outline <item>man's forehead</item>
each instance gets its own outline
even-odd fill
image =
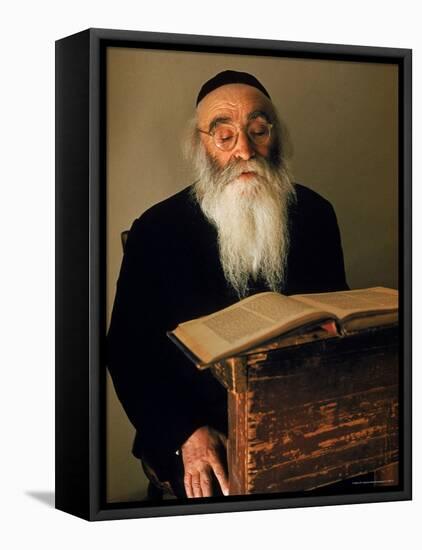
[[[197,110],[198,120],[208,122],[217,116],[232,118],[242,117],[246,118],[251,113],[258,111],[271,115],[273,111],[272,103],[261,91],[252,86],[244,84],[228,84],[222,86],[208,94],[198,105]]]

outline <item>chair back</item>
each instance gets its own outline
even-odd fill
[[[126,244],[129,231],[127,230],[126,230],[121,233],[121,241],[123,252],[125,251]]]

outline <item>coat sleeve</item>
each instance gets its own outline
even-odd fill
[[[128,417],[136,430],[141,449],[141,455],[155,471],[161,480],[165,480],[169,466],[169,461],[173,459],[176,451],[194,430],[207,422],[200,404],[181,375],[182,363],[186,360],[166,336],[166,331],[172,328],[167,325],[166,304],[160,293],[159,274],[154,267],[157,263],[157,252],[154,246],[154,239],[149,238],[149,227],[140,217],[133,225],[129,233],[117,285],[115,299],[107,341],[107,362],[117,395]]]
[[[330,202],[313,191],[298,184],[298,200],[293,206],[290,214],[291,224],[291,243],[288,267],[289,294],[329,292],[348,290],[340,232],[335,212]]]
[[[331,204],[327,201],[325,214],[320,217],[320,236],[319,256],[318,260],[323,271],[322,282],[323,292],[332,292],[337,291],[350,290],[346,280],[343,251],[339,227],[336,215],[334,209]]]

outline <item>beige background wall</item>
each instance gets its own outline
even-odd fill
[[[180,142],[186,120],[193,115],[196,96],[201,85],[216,73],[227,68],[251,72],[265,85],[289,131],[293,148],[291,165],[295,180],[312,188],[331,201],[336,211],[342,236],[347,278],[351,288],[381,285],[397,288],[398,282],[398,180],[397,132],[398,128],[398,82],[397,67],[392,65],[174,52],[118,48],[110,48],[108,52],[107,109],[107,311],[109,320],[122,256],[120,232],[129,228],[133,220],[153,204],[189,185],[194,179],[180,152]],[[107,492],[109,501],[139,500],[145,496],[145,483],[140,466],[130,453],[134,433],[117,399],[109,377],[107,383]]]

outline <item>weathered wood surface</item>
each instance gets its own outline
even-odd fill
[[[228,398],[228,405],[229,423],[231,435],[229,434],[227,451],[229,475],[229,494],[244,494],[248,493],[248,484],[247,480],[248,474],[248,423],[247,412],[248,404],[247,393],[237,393],[230,391]]]
[[[246,392],[247,390],[247,358],[243,357],[238,357],[236,358],[231,358],[214,364],[211,368],[213,374],[226,389],[237,393]]]
[[[382,484],[382,486],[393,486],[399,484],[399,462],[394,462],[383,467],[375,471],[375,484]]]
[[[398,398],[398,337],[396,328],[374,331],[339,339],[333,339],[290,350],[274,350],[248,356],[247,368],[241,374],[244,391],[229,393],[229,439],[230,443],[229,466],[231,478],[231,494],[309,490],[357,475],[376,470],[398,460],[398,427],[399,423]]]

